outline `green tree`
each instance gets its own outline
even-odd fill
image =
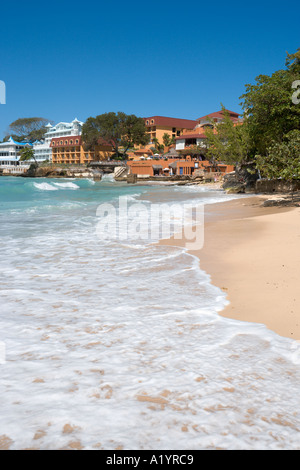
[[[82,127],[82,138],[87,149],[91,148],[103,141],[104,141],[111,145],[115,154],[116,158],[126,158],[126,152],[135,145],[146,145],[149,140],[146,130],[144,120],[133,115],[127,115],[123,112],[113,113],[115,112],[111,112],[93,117],[89,117]]]
[[[287,134],[293,130],[300,130],[300,106],[295,105],[292,100],[293,91],[292,86],[293,82],[300,79],[300,49],[294,54],[287,54],[286,60],[285,64],[287,68],[274,72],[271,76],[265,75],[260,75],[255,79],[256,83],[254,85],[246,84],[246,92],[241,96],[242,102],[241,104],[244,110],[244,118],[247,123],[252,155],[258,154],[263,155],[267,155],[267,150],[272,144],[282,142]]]
[[[235,123],[230,119],[230,115],[222,104],[222,109],[224,118],[218,123],[211,122],[214,127],[208,127],[205,129],[207,152],[208,159],[212,162],[221,161],[227,164],[231,164],[235,165],[238,163],[244,163],[249,160],[250,154],[250,150],[249,135],[247,123]]]
[[[300,131],[294,129],[284,136],[283,141],[279,143],[275,141],[267,150],[266,156],[257,155],[255,158],[257,167],[260,171],[262,176],[271,179],[276,179],[281,178],[286,181],[291,182],[300,179]]]
[[[46,118],[34,117],[32,118],[22,118],[18,119],[10,124],[8,130],[8,134],[7,139],[11,135],[15,140],[20,141],[28,140],[32,142],[36,140],[41,140],[44,136],[46,132],[46,126],[49,122]]]
[[[173,144],[175,143],[175,141],[174,137],[171,137],[168,133],[164,133],[162,137],[163,142],[164,146],[169,147]]]
[[[34,160],[36,166],[38,167],[38,163],[35,157],[35,155],[34,150],[30,147],[24,147],[20,152],[20,161],[25,161]]]
[[[152,143],[153,141],[155,147],[154,148],[157,153],[163,153],[164,151],[164,145],[159,143],[159,141],[155,136],[152,140]]]
[[[185,156],[189,155],[193,158],[206,157],[207,153],[207,149],[205,144],[205,146],[197,145],[192,145],[188,147],[187,147],[184,149],[179,151],[180,155]]]

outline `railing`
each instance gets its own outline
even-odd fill
[[[0,167],[1,172],[3,175],[16,174],[21,174],[26,173],[28,168],[23,168],[25,167],[16,166],[18,167],[10,167],[12,168],[6,167]]]

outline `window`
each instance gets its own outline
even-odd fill
[[[185,145],[187,146],[192,145],[196,145],[197,143],[196,139],[190,138],[191,139],[186,139],[185,141]]]

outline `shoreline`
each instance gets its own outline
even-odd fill
[[[275,206],[262,207],[262,202],[273,197],[269,195],[250,195],[220,203],[205,205],[204,245],[201,250],[187,251],[199,258],[199,267],[209,275],[211,283],[221,289],[226,295],[228,303],[222,311],[218,312],[221,316],[241,321],[264,324],[267,328],[284,337],[300,341],[300,297],[298,293],[300,266],[300,207]],[[186,240],[161,240],[160,244],[185,246]]]

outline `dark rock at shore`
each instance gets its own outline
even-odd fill
[[[243,164],[237,165],[235,171],[227,174],[224,177],[224,182],[222,188],[228,193],[256,193],[256,183],[259,178],[259,174],[252,163],[247,164]]]
[[[266,179],[259,179],[256,184],[256,191],[260,193],[270,194],[275,193],[290,193],[300,191],[300,180],[288,181],[281,179],[274,179],[270,180]]]
[[[128,184],[133,184],[137,183],[138,178],[137,175],[138,174],[128,174],[126,178]]]

